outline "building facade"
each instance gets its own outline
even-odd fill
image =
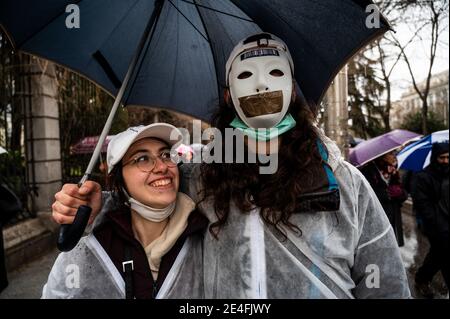
[[[430,90],[428,98],[429,111],[435,113],[440,120],[441,118],[448,127],[449,123],[449,70],[447,70],[432,76],[430,83]],[[419,112],[421,111],[422,101],[412,85],[403,93],[400,100],[394,102],[390,114],[391,126],[393,129],[398,128],[402,125],[406,115]],[[423,81],[418,84],[419,89],[424,89],[427,82]]]

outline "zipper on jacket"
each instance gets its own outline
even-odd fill
[[[156,299],[157,293],[158,293],[157,288],[157,282],[155,281],[153,281],[153,286],[152,295],[152,299]]]

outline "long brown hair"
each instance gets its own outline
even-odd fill
[[[241,212],[248,213],[253,205],[261,208],[260,213],[262,218],[266,223],[274,226],[279,230],[280,223],[301,234],[300,228],[289,222],[290,215],[300,212],[300,205],[299,196],[305,192],[305,185],[313,182],[313,173],[309,168],[311,162],[322,163],[323,161],[318,149],[317,142],[319,136],[314,123],[315,115],[307,104],[303,103],[296,99],[290,106],[289,111],[297,123],[295,127],[282,135],[277,170],[275,174],[259,174],[258,164],[249,163],[237,164],[220,163],[201,164],[202,200],[212,199],[213,204],[218,221],[211,225],[209,230],[216,239],[221,228],[225,223],[230,211],[230,202],[234,202]],[[234,119],[235,115],[233,106],[222,102],[212,121],[212,125],[220,130],[224,135],[225,128],[230,127],[229,123]]]

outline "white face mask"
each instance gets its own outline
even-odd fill
[[[176,205],[175,201],[165,208],[159,209],[147,206],[132,198],[129,199],[131,209],[133,210],[141,216],[146,219],[153,222],[162,222],[172,214]]]
[[[269,47],[260,47],[245,52],[235,58],[231,65],[229,76],[230,94],[237,113],[244,123],[253,128],[269,128],[274,127],[281,121],[288,111],[291,99],[293,85],[291,68],[286,53]]]
[[[155,222],[161,222],[167,218],[172,214],[174,210],[176,205],[176,201],[175,201],[166,207],[160,209],[151,207],[144,204],[140,202],[129,196],[129,195],[124,188],[123,191],[128,200],[130,204],[130,208],[144,218],[150,221]]]

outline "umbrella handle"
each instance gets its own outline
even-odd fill
[[[60,251],[65,252],[72,250],[76,246],[80,239],[83,234],[89,220],[90,216],[92,210],[90,206],[82,205],[78,209],[73,223],[69,224],[61,225],[57,242],[57,246]]]

